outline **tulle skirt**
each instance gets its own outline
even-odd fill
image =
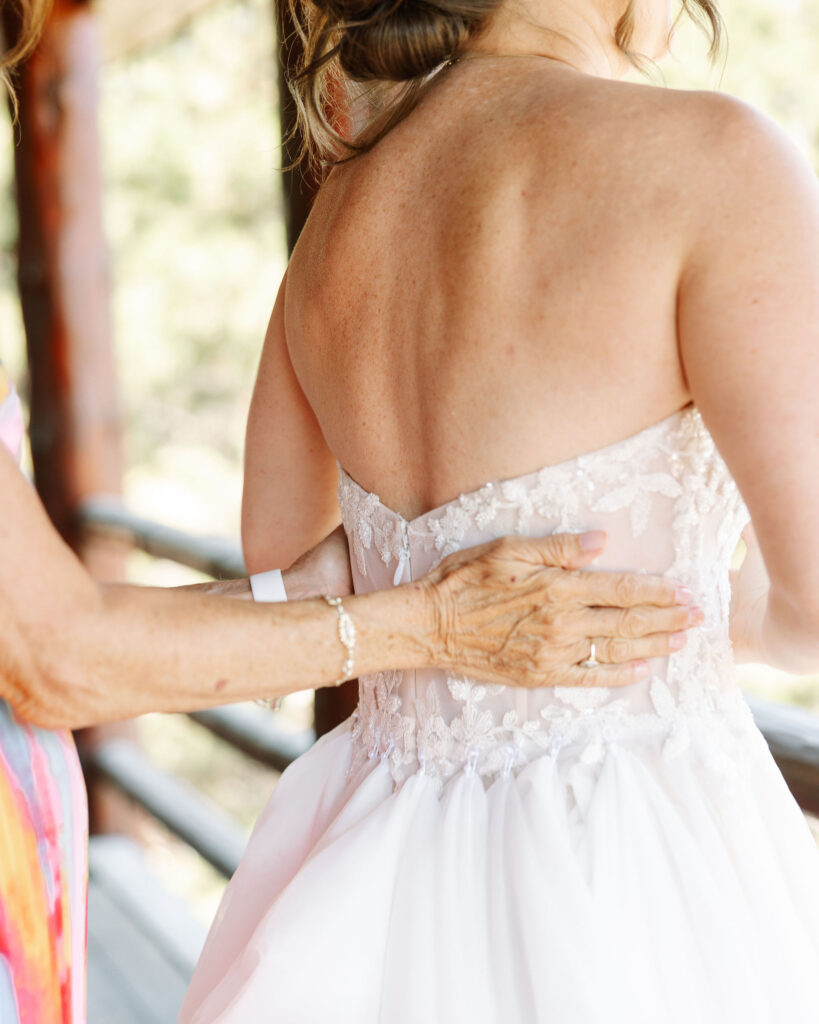
[[[374,758],[355,770],[349,722],[322,739],[284,773],[252,836],[240,868],[228,887],[182,1010],[184,1024],[659,1024],[814,1024],[819,1021],[819,850],[760,733],[749,723],[739,741],[728,728],[715,758],[720,725],[696,733],[684,755],[668,759],[651,737],[609,744],[597,764],[586,764],[569,750],[533,759],[521,772],[486,783],[466,770],[443,783],[420,771],[396,787],[386,761]],[[740,742],[741,762],[726,756]]]

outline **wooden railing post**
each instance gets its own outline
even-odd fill
[[[98,68],[100,60],[97,30],[90,4],[76,0],[56,0],[40,44],[20,72],[16,82],[19,110],[15,156],[16,188],[19,216],[19,283],[30,373],[31,441],[36,487],[54,524],[96,578],[111,580],[122,576],[123,554],[121,543],[83,534],[78,514],[83,501],[94,494],[118,495],[121,488],[120,430],[110,323],[109,262],[102,224],[102,192],[98,130]],[[15,38],[14,5],[2,5],[6,39]]]
[[[320,183],[314,175],[305,173],[300,166],[291,166],[299,151],[299,138],[295,131],[297,121],[296,106],[287,83],[288,79],[297,66],[300,41],[294,30],[285,0],[274,0],[274,9],[278,47],[278,85],[282,154],[282,180],[286,234],[288,253],[291,253],[308,216]]]
[[[103,233],[98,123],[98,38],[90,4],[72,0],[57,0],[40,44],[21,72],[18,82],[19,118],[15,156],[19,225],[19,285],[29,358],[32,455],[37,489],[56,527],[72,547],[84,554],[87,564],[109,576],[107,558],[84,545],[76,512],[83,500],[92,495],[121,493],[120,429],[111,337],[108,253]]]

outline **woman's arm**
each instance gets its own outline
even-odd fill
[[[347,539],[344,529],[340,526],[321,542],[303,555],[287,569],[283,571],[283,579],[286,596],[289,601],[306,599],[324,594],[343,596],[351,594],[353,587]],[[212,581],[184,586],[175,589],[191,591],[252,601],[253,597],[249,578],[231,580]]]
[[[779,129],[751,109],[722,96],[701,97],[703,123],[695,135],[703,157],[696,184],[700,199],[689,252],[681,279],[678,314],[682,357],[691,392],[749,507],[770,585],[754,642],[759,659],[789,672],[806,673],[819,669],[819,531],[815,515],[819,501],[819,192],[814,172]]]
[[[337,501],[337,467],[314,414],[296,378],[287,349],[284,328],[285,275],[278,294],[266,336],[247,424],[242,512],[242,540],[246,566],[251,573],[287,566],[327,535],[341,521]]]
[[[155,710],[187,710],[277,694],[334,681],[338,675],[344,654],[337,637],[335,612],[322,601],[265,606],[191,590],[174,590],[96,584],[53,528],[37,496],[4,448],[0,445],[0,696],[10,701],[22,716],[38,724],[54,727],[78,727]],[[434,615],[426,593],[406,591],[391,601],[354,602],[360,627],[359,667],[384,668],[391,664],[417,664],[423,644],[434,647]],[[308,558],[289,575],[294,597],[300,587],[344,581],[349,571],[336,538],[333,558]],[[388,609],[398,625],[390,624]]]
[[[0,451],[0,493],[3,497],[0,543],[0,697],[8,699],[23,717],[47,727],[78,727],[152,711],[179,711],[286,693],[336,681],[346,653],[338,641],[336,612],[320,600],[266,606],[192,591],[95,584],[52,527],[36,495],[4,449]],[[426,579],[388,591],[344,599],[358,631],[355,673],[436,665],[515,685],[623,685],[648,671],[643,659],[668,654],[674,633],[701,622],[701,613],[690,606],[691,595],[665,579],[579,571],[601,553],[604,535],[568,535],[537,539],[504,539],[450,556]],[[339,571],[338,551],[327,563],[312,555],[293,568],[293,589],[323,588]],[[597,637],[602,667],[587,671],[577,666],[589,653],[589,637]]]

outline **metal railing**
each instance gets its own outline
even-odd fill
[[[94,778],[104,780],[137,804],[188,845],[226,877],[230,877],[237,867],[246,842],[246,832],[230,815],[186,781],[157,767],[132,740],[116,737],[94,747],[84,754],[84,765]],[[316,739],[312,730],[296,733],[284,730],[276,721],[274,714],[256,715],[250,709],[237,705],[193,713],[189,717],[255,761],[280,771],[308,749]]]
[[[245,845],[245,832],[229,815],[187,783],[157,768],[131,740],[111,739],[88,753],[87,767],[145,809],[228,878],[234,872]],[[133,546],[155,557],[168,559],[218,578],[234,578],[245,574],[239,545],[219,539],[193,536],[135,516],[114,499],[95,499],[84,506],[81,519],[86,529],[127,537]],[[748,697],[755,720],[797,801],[804,810],[819,816],[819,716],[799,708]],[[252,759],[280,771],[308,749],[316,738],[312,729],[295,734],[281,727],[274,713],[260,717],[241,704],[192,713],[188,717]]]
[[[86,501],[80,509],[80,520],[83,527],[88,530],[101,532],[128,540],[132,546],[156,558],[169,560],[196,570],[218,579],[240,578],[246,574],[240,547],[237,543],[220,538],[190,535],[182,531],[148,520],[129,511],[118,498],[100,496]]]
[[[746,696],[756,723],[763,735],[792,793],[804,811],[819,816],[819,715],[798,707],[762,700],[758,698]]]

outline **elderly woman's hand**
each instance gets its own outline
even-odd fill
[[[630,684],[650,674],[646,659],[664,657],[686,644],[685,630],[703,622],[703,612],[692,605],[692,593],[672,580],[640,574],[580,571],[602,553],[606,535],[598,532],[581,535],[566,534],[540,538],[505,538],[452,554],[422,581],[435,608],[437,664],[488,680],[520,686],[616,686]],[[599,666],[588,668],[580,665],[590,657],[592,640]]]

